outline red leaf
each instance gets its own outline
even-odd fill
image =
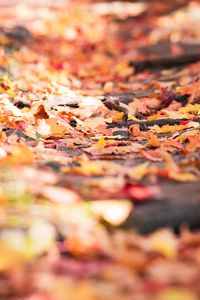
[[[154,196],[154,191],[151,189],[141,184],[135,183],[137,184],[127,184],[124,189],[125,195],[131,198],[136,202],[141,202],[146,201],[150,199]]]

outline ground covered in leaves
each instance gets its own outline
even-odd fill
[[[117,300],[195,300],[200,299],[200,191],[199,187],[200,165],[200,115],[200,30],[200,7],[197,1],[176,4],[155,2],[79,4],[75,2],[63,5],[59,2],[54,6],[15,4],[1,6],[0,14],[0,299],[21,300],[109,300],[113,297]]]

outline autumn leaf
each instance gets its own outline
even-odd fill
[[[189,104],[184,107],[182,107],[177,111],[180,113],[189,114],[194,113],[199,114],[200,110],[200,104]]]
[[[100,148],[104,148],[107,144],[106,140],[102,137],[100,138],[99,138],[98,142],[95,144],[94,145],[95,147]]]
[[[157,194],[158,190],[156,189],[145,186],[146,185],[135,183],[137,184],[128,184],[124,187],[123,192],[132,199],[136,202],[141,202],[149,200],[155,196]]]
[[[166,257],[175,258],[177,254],[178,249],[177,248],[178,242],[175,236],[171,231],[167,229],[163,229],[151,235],[150,239],[149,240],[149,246],[151,249],[152,250],[160,253],[166,256]]]
[[[153,147],[159,147],[161,144],[159,140],[156,135],[151,132],[149,132],[148,135],[148,146]]]
[[[168,133],[180,131],[185,129],[186,126],[184,125],[165,125],[161,127],[161,128],[155,131],[158,133]]]
[[[116,114],[115,114],[113,118],[113,122],[118,122],[122,121],[124,116],[124,112],[120,112]]]
[[[91,202],[90,206],[90,210],[96,215],[103,218],[103,219],[109,223],[114,226],[117,226],[121,224],[125,221],[129,214],[132,208],[132,204],[129,201],[125,200],[97,200],[99,201],[95,201]]]
[[[4,158],[0,160],[0,164],[5,165],[5,164],[10,165],[31,164],[34,160],[34,155],[29,149],[29,148],[24,145],[17,145],[12,148],[7,155],[8,156],[2,157]]]
[[[61,0],[49,5],[33,5],[18,5],[11,0],[0,8],[0,214],[0,299],[44,300],[128,300],[132,299],[175,300],[198,300],[200,295],[199,282],[200,246],[199,193],[200,111],[199,48],[200,6],[198,1],[145,1],[141,3],[129,3],[125,1],[115,1],[99,3]],[[68,2],[66,7],[60,2]]]
[[[41,136],[42,138],[55,137],[61,137],[65,135],[68,131],[66,127],[62,125],[60,125],[58,120],[54,118],[50,118],[48,119],[40,119],[38,122],[37,131]]]

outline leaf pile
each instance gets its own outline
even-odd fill
[[[189,226],[200,227],[198,219],[199,203],[200,155],[200,42],[199,22],[200,6],[194,1],[180,7],[158,2],[106,2],[81,4],[76,1],[66,3],[62,1],[53,6],[15,4],[2,6],[0,13],[0,270],[0,298],[12,300],[107,300],[114,296],[116,300],[172,300],[197,300],[200,296],[199,280],[200,270],[200,232],[191,232]],[[194,218],[177,210],[169,211],[161,208],[162,215],[154,215],[154,208],[167,205],[168,201],[195,205]],[[164,223],[168,212],[171,217],[176,213],[181,218]],[[136,224],[137,217],[144,207],[148,213]],[[139,233],[152,231],[151,227],[157,229],[146,236]],[[172,227],[179,230],[179,235],[175,235]]]

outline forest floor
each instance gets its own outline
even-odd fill
[[[113,297],[118,300],[200,300],[200,184],[200,5],[197,1],[156,2],[116,3],[81,4],[62,1],[23,4],[10,1],[1,7],[0,14],[0,300],[109,300]]]

